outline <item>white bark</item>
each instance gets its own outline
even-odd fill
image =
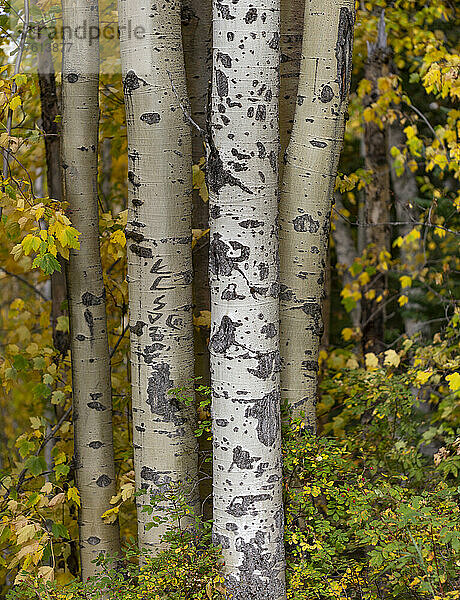
[[[228,587],[235,600],[277,600],[284,597],[284,567],[281,451],[280,447],[278,301],[279,290],[277,216],[278,180],[279,4],[277,0],[260,0],[256,8],[250,0],[228,3],[214,1],[214,40],[211,126],[208,137],[207,177],[210,194],[210,237],[211,335],[210,342],[213,422],[214,540],[222,545]]]
[[[303,31],[303,21],[305,0],[281,0],[281,20],[280,27],[281,31],[280,42],[281,61],[280,68],[280,96],[279,109],[281,153],[280,171],[282,170],[284,153],[288,145],[293,124],[297,97],[299,77]]]
[[[82,577],[85,579],[100,569],[92,562],[102,552],[114,555],[119,551],[118,524],[105,524],[100,517],[110,506],[110,499],[115,492],[115,475],[113,451],[111,386],[104,289],[99,244],[99,229],[97,183],[98,97],[99,57],[98,44],[74,35],[64,43],[62,81],[63,103],[62,160],[66,199],[69,203],[69,214],[73,225],[80,233],[80,249],[71,251],[67,277],[71,338],[74,434],[75,446],[74,463],[78,488],[81,496],[81,508],[79,521]],[[98,0],[63,0],[63,26],[74,33],[78,27],[98,27]]]
[[[120,0],[119,7],[121,55],[128,135],[128,199],[129,209],[127,231],[132,387],[134,458],[137,488],[148,492],[137,499],[139,544],[141,548],[158,549],[164,526],[147,529],[146,525],[153,520],[141,507],[150,504],[150,495],[166,489],[171,482],[196,484],[197,472],[196,440],[193,434],[193,406],[187,406],[167,392],[179,386],[187,387],[189,397],[193,397],[193,355],[191,229],[191,139],[189,127],[180,104],[186,101],[186,88],[181,36],[180,0],[152,4],[144,0]],[[132,30],[137,26],[146,33],[139,38],[129,34],[129,24]]]
[[[315,412],[319,345],[323,331],[321,304],[324,292],[331,205],[338,162],[342,144],[351,70],[354,11],[353,0],[328,1],[312,0],[306,3],[300,79],[294,125],[286,155],[280,205],[280,271],[281,275],[280,312],[281,322],[280,343],[282,360],[281,383],[281,397],[288,400],[295,413],[304,412],[307,426],[314,431],[316,426]]]

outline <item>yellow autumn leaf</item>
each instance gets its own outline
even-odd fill
[[[120,505],[118,505],[106,511],[102,514],[102,519],[107,523],[114,523],[117,519],[120,507]]]
[[[117,230],[112,233],[110,237],[110,241],[111,243],[121,245],[123,248],[126,244],[126,240],[125,233],[121,230]]]
[[[117,223],[121,224],[124,228],[125,226],[126,228],[128,216],[128,210],[124,210],[119,213],[117,219]]]
[[[14,111],[15,110],[22,104],[21,98],[18,96],[14,96],[10,101],[8,105],[9,108]]]
[[[206,310],[202,311],[200,311],[199,315],[193,317],[193,323],[195,327],[203,327],[210,328],[211,322],[211,315],[210,311]]]
[[[420,239],[421,235],[419,230],[415,229],[413,229],[410,233],[405,236],[404,241],[405,243],[409,243],[414,242],[419,239]]]
[[[17,536],[17,540],[16,540],[18,545],[22,545],[23,544],[34,536],[35,534],[36,529],[34,524],[27,524],[19,530],[19,532]]]
[[[81,506],[80,494],[79,493],[78,489],[75,487],[70,487],[67,491],[67,499],[70,500],[74,500],[77,505]]]
[[[346,368],[351,369],[355,369],[359,368],[359,364],[357,360],[355,358],[351,357],[352,358],[349,358],[346,364]]]
[[[441,238],[444,238],[446,235],[446,230],[440,227],[435,227],[434,232],[434,234]]]
[[[373,353],[367,353],[365,356],[365,361],[366,367],[368,370],[372,370],[377,368],[379,364],[379,362],[377,356]]]
[[[412,278],[406,275],[404,275],[400,277],[400,279],[401,287],[404,288],[411,287],[412,282]]]
[[[448,381],[450,389],[454,392],[460,389],[460,372],[456,372],[446,376],[446,380]]]
[[[385,351],[384,365],[387,366],[393,366],[397,367],[400,363],[400,357],[398,353],[392,349]]]
[[[406,135],[407,139],[409,140],[411,139],[416,135],[417,131],[416,127],[412,126],[408,126],[403,130]]]
[[[358,278],[358,280],[361,286],[365,286],[366,285],[370,282],[370,278],[369,274],[365,271],[363,272],[362,272]]]
[[[415,382],[421,385],[424,385],[429,379],[432,375],[433,374],[433,370],[429,369],[428,370],[422,371],[418,371],[415,380]]]
[[[345,341],[349,341],[352,338],[353,334],[353,330],[350,328],[344,328],[341,333],[342,336]]]
[[[401,307],[408,303],[408,297],[405,295],[401,295],[398,299],[399,306]]]

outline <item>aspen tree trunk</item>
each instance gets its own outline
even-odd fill
[[[386,128],[380,129],[377,123],[371,121],[364,124],[365,168],[372,171],[372,180],[365,188],[365,214],[367,253],[378,265],[380,252],[389,250],[390,238],[390,173],[387,156],[387,135]],[[386,276],[384,271],[377,270],[367,287],[375,291],[375,297],[370,299],[363,296],[361,303],[362,307],[362,345],[365,352],[381,352],[384,348],[385,308],[384,297],[386,287]],[[365,97],[363,103],[364,107],[370,106],[378,98],[378,79],[389,74],[390,55],[387,45],[383,10],[379,21],[377,38],[375,43],[368,44],[368,57],[365,64],[365,78],[371,82],[372,89]]]
[[[213,425],[214,542],[222,545],[228,587],[235,600],[277,600],[285,597],[280,430],[278,307],[279,284],[277,218],[279,133],[278,128],[279,54],[279,5],[277,0],[260,0],[255,8],[251,0],[242,0],[234,4],[214,3],[214,37],[212,103],[211,122],[208,137],[207,177],[210,194],[210,236],[211,336],[210,341]]]
[[[51,51],[46,39],[40,46],[37,69],[40,90],[42,127],[44,132],[44,137],[47,171],[47,185],[49,197],[58,201],[62,200],[62,175],[60,166],[61,150],[58,124],[56,118],[60,112],[58,102],[53,61]],[[69,337],[66,332],[57,330],[58,317],[67,315],[63,305],[66,299],[66,288],[65,263],[62,257],[57,257],[61,266],[61,271],[55,271],[51,276],[51,322],[53,333],[53,340],[54,346],[62,355],[66,355],[69,345]]]
[[[294,125],[286,155],[280,205],[280,274],[281,278],[280,307],[282,368],[281,373],[281,397],[289,401],[295,415],[305,413],[306,424],[313,432],[316,428],[315,410],[317,389],[318,352],[323,330],[321,307],[325,285],[331,204],[344,130],[344,122],[351,76],[354,14],[354,0],[341,0],[337,2],[313,0],[306,3],[300,79]]]
[[[404,238],[419,222],[419,213],[416,203],[416,199],[419,193],[415,175],[406,164],[402,174],[398,175],[393,166],[393,160],[389,152],[393,146],[402,149],[406,141],[401,125],[397,119],[388,128],[388,160],[390,164],[392,188],[393,192],[396,217],[397,221],[404,224],[398,226],[399,234]],[[400,253],[401,262],[411,276],[424,266],[424,256],[421,238],[412,242],[409,248],[405,245],[401,248]],[[403,318],[405,331],[409,337],[420,333],[423,337],[429,333],[429,328],[421,321],[413,316],[407,316]],[[406,309],[407,313],[417,314],[420,309],[420,291],[412,287],[404,290],[409,299]]]
[[[97,183],[98,91],[99,55],[98,43],[74,35],[71,40],[64,38],[62,82],[63,101],[62,164],[64,173],[65,197],[69,204],[69,215],[73,224],[80,233],[80,249],[71,251],[67,276],[71,337],[75,468],[77,483],[81,498],[81,506],[79,523],[82,578],[86,579],[97,571],[98,567],[91,562],[102,552],[114,556],[119,550],[118,524],[105,524],[100,516],[110,507],[110,500],[115,492],[115,476],[112,431],[112,414],[110,368],[105,307],[105,292],[103,284],[99,242]],[[77,27],[98,27],[98,0],[63,0],[63,19],[64,31],[76,32]]]
[[[207,111],[212,62],[212,0],[183,0],[182,11],[182,34],[188,93],[192,119],[204,131],[206,127]],[[208,273],[209,257],[209,234],[199,239],[193,250],[193,311],[195,317],[200,317],[200,313],[210,310],[210,294]],[[212,486],[211,463],[204,460],[211,454],[211,443],[206,435],[199,438],[200,454],[200,481],[199,488],[203,518],[208,519],[212,517]],[[198,379],[198,384],[210,386],[210,370],[208,345],[209,335],[209,326],[194,327],[195,375]],[[193,189],[192,228],[204,231],[209,228],[208,202],[204,201],[198,190]],[[203,134],[194,126],[192,132],[192,164],[197,165],[205,153]]]
[[[188,397],[193,398],[194,363],[193,358],[191,225],[191,133],[182,108],[186,103],[186,86],[181,37],[180,0],[173,0],[165,5],[144,0],[120,0],[119,7],[121,55],[128,135],[128,220],[127,231],[133,419],[134,458],[137,488],[147,492],[137,499],[139,544],[141,548],[158,550],[165,526],[148,529],[147,524],[153,520],[142,508],[150,503],[150,495],[167,490],[171,483],[178,482],[196,487],[197,473],[197,444],[194,435],[194,407],[186,405],[169,392],[180,386],[186,387]],[[143,28],[145,34],[139,38],[129,34],[129,20],[134,27]]]
[[[292,129],[297,98],[303,33],[303,23],[305,0],[281,0],[281,12],[280,27],[281,31],[280,42],[281,61],[280,66],[280,92],[279,110],[281,154],[280,170],[281,172],[283,164],[282,160],[289,141]]]

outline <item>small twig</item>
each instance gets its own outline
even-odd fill
[[[32,284],[30,283],[24,278],[20,276],[5,269],[4,267],[0,266],[0,270],[6,274],[7,275],[13,277],[17,279],[21,282],[26,285],[30,288],[45,301],[49,300],[41,291]]]
[[[189,112],[183,104],[179,96],[175,86],[172,79],[171,73],[167,69],[167,73],[171,83],[172,89],[179,103],[179,105],[184,115],[193,127],[204,137],[206,137],[206,132],[194,121]]]
[[[122,340],[129,328],[129,322],[124,328],[115,345],[113,348],[110,353],[110,359],[113,357],[116,351]]]
[[[33,183],[30,174],[26,168],[18,158],[12,153],[10,149],[0,146],[1,149],[2,147],[3,152],[7,154],[9,158],[11,158],[16,161],[19,165],[25,172],[29,181],[29,185],[30,183],[32,197],[35,198],[34,192],[33,189]],[[20,192],[23,197],[25,198],[25,196],[20,187],[18,182],[14,181],[18,186]],[[8,171],[10,171],[10,167],[8,163]],[[27,200],[29,204],[31,203]],[[0,215],[1,217],[1,212]]]
[[[413,105],[405,101],[404,101],[406,105],[419,115],[424,121],[437,140],[438,140],[442,147],[443,143],[442,142],[437,135],[434,129],[428,120],[422,112],[417,108]]]
[[[121,258],[119,258],[113,262],[108,268],[106,271],[107,276],[112,270],[121,260]]]
[[[21,33],[18,52],[17,52],[14,66],[13,77],[17,75],[19,72],[29,27],[29,0],[24,0],[24,20],[23,18],[24,25]],[[9,160],[8,162],[9,152],[5,150],[3,154],[3,161],[2,180],[7,180],[9,169]],[[7,114],[6,131],[9,137],[11,133],[13,115],[13,111],[10,107]],[[17,86],[14,80],[11,87],[13,97],[17,90]],[[0,218],[2,213],[2,207],[0,207]]]
[[[63,424],[72,411],[72,407],[69,407],[61,417],[58,422],[55,426],[43,440],[38,449],[33,456],[38,456],[43,449],[46,445],[54,436]],[[28,469],[24,468],[19,475],[18,482],[16,487],[16,491],[19,492],[24,481],[26,473]],[[8,491],[3,498],[8,497],[9,493]]]
[[[378,223],[371,223],[359,221],[351,221],[346,217],[338,210],[333,206],[332,209],[338,216],[351,226],[356,227],[380,227],[384,226],[409,225],[417,226],[426,227],[438,228],[454,235],[459,236],[460,232],[455,231],[442,226],[442,225],[430,223],[427,222],[423,223],[411,221],[390,221]]]

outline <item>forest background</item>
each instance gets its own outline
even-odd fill
[[[350,98],[332,215],[319,368],[318,435],[305,433],[302,418],[285,419],[283,449],[287,595],[294,600],[364,598],[460,598],[460,454],[459,261],[458,248],[460,135],[458,101],[460,97],[458,41],[459,19],[454,2],[378,1],[357,3]],[[44,141],[58,142],[61,123],[61,45],[54,42],[37,57],[33,36],[28,39],[18,69],[14,63],[25,17],[24,6],[2,2],[0,100],[2,107],[1,144],[4,150],[0,235],[1,334],[0,347],[0,594],[12,599],[29,598],[222,598],[227,595],[219,554],[210,539],[210,405],[207,345],[211,319],[205,284],[209,241],[203,140],[194,132],[194,215],[192,248],[196,282],[193,323],[195,328],[197,435],[200,446],[202,523],[184,532],[178,525],[188,510],[182,489],[169,490],[165,517],[171,525],[168,548],[138,569],[132,429],[126,244],[128,159],[123,88],[116,35],[117,6],[101,1],[101,22],[107,29],[101,43],[98,155],[99,238],[108,316],[115,462],[114,494],[103,515],[106,523],[118,522],[125,553],[124,567],[102,559],[97,579],[84,589],[79,582],[78,515],[81,502],[73,461],[72,393],[68,306],[63,276],[70,249],[78,250],[79,234],[66,215],[66,202],[50,188],[60,184],[60,168],[50,169],[52,150]],[[182,28],[190,101],[203,103],[203,112],[194,116],[203,128],[211,65],[210,2],[197,3],[186,0],[182,8]],[[286,127],[280,135],[285,150],[295,103],[303,22],[301,1],[282,4],[281,90],[286,89]],[[31,21],[48,27],[60,22],[60,7],[51,0],[40,0],[30,7]],[[192,81],[196,46],[201,46],[202,58],[199,86]],[[37,59],[47,62],[41,82],[37,75]],[[48,104],[56,81],[56,103]]]

